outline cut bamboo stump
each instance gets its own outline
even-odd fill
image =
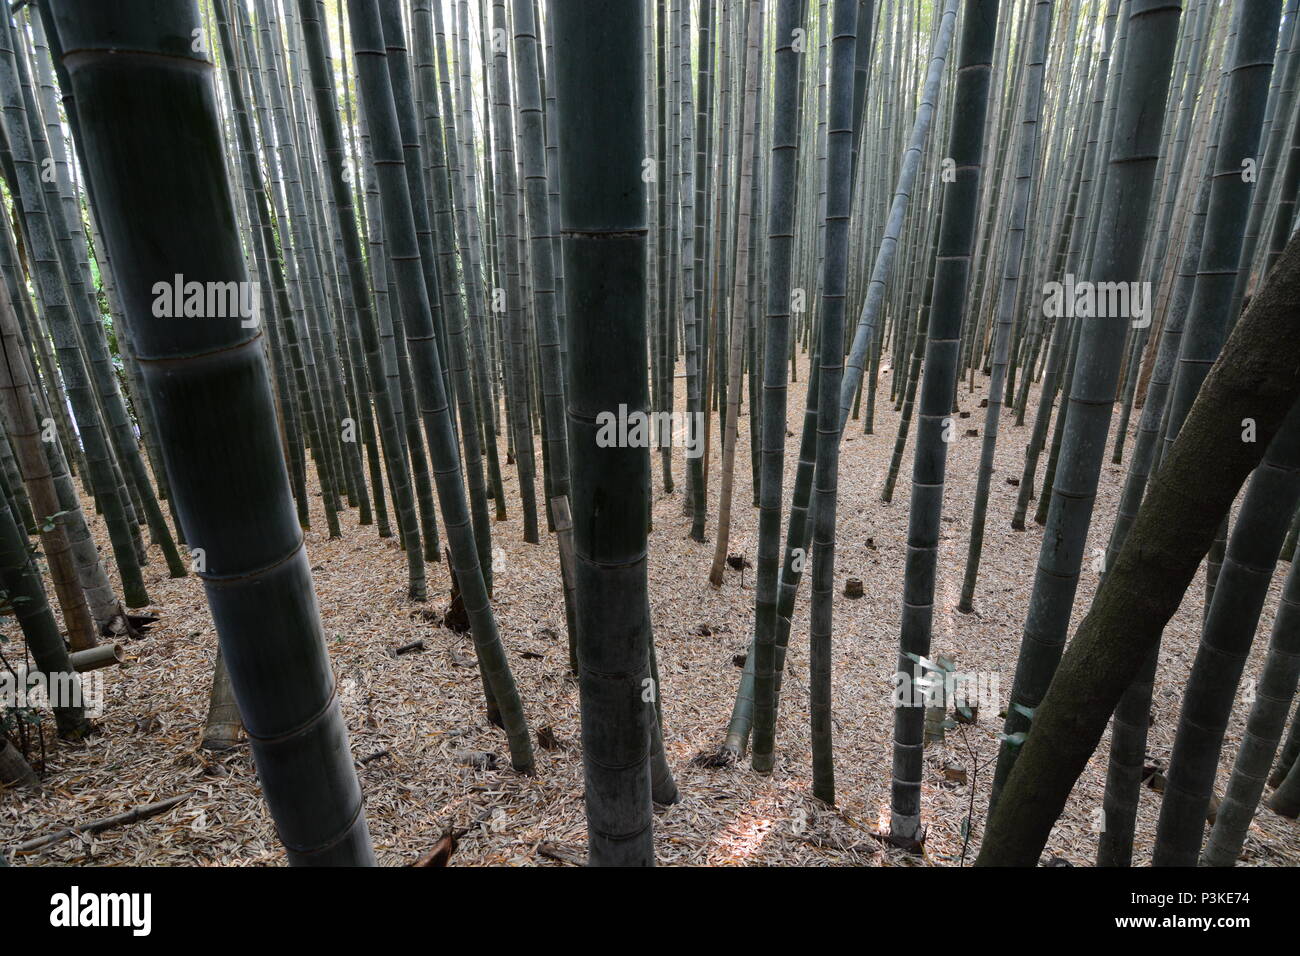
[[[41,786],[40,781],[22,754],[5,737],[0,737],[0,789],[11,787],[24,789],[39,790]]]

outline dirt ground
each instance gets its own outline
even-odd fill
[[[722,743],[753,618],[754,572],[730,570],[720,591],[708,586],[718,485],[717,415],[713,417],[708,544],[692,543],[682,509],[685,463],[678,449],[674,462],[675,494],[664,495],[656,462],[650,582],[668,754],[683,800],[656,813],[656,849],[661,865],[970,865],[978,848],[1001,724],[993,708],[927,751],[922,813],[928,829],[923,857],[884,847],[872,835],[888,823],[893,707],[892,676],[897,652],[912,450],[909,441],[893,503],[879,501],[900,418],[888,400],[889,370],[882,371],[875,435],[850,422],[840,458],[834,646],[835,807],[811,797],[807,667],[807,585],[800,590],[778,721],[776,772],[764,778],[742,764],[724,770],[695,767],[690,759]],[[504,735],[485,719],[470,639],[439,626],[449,590],[446,563],[429,565],[431,601],[417,606],[406,600],[403,552],[347,511],[341,539],[326,540],[319,497],[312,497],[313,527],[306,535],[325,628],[380,864],[409,865],[450,827],[470,827],[452,858],[452,865],[570,865],[586,857],[577,684],[567,673],[563,604],[554,539],[526,546],[512,467],[505,474],[509,520],[494,525],[496,612],[532,731],[550,728],[556,747],[537,750],[538,775],[530,779],[510,771]],[[43,793],[0,793],[0,847],[7,852],[23,840],[192,790],[190,798],[165,814],[12,860],[19,864],[282,865],[284,861],[246,746],[218,755],[197,748],[206,712],[216,636],[198,578],[170,580],[156,548],[144,574],[161,621],[143,638],[126,644],[127,664],[104,674],[105,703],[98,734],[82,743],[47,743]],[[964,437],[967,428],[984,432],[983,375],[973,393],[961,384],[959,408],[970,413],[950,448],[932,648],[997,692],[1000,709],[1008,698],[1041,538],[1039,525],[1019,534],[1009,528],[1033,412],[1019,429],[1008,411],[1002,419],[975,614],[957,613],[981,437]],[[1202,575],[1167,630],[1162,646],[1148,759],[1168,762],[1183,687],[1195,654],[1204,594]],[[1080,866],[1093,861],[1108,749],[1102,741],[1046,846],[1046,856]],[[1250,830],[1243,865],[1294,865],[1300,861],[1300,826],[1263,809]],[[751,503],[748,403],[741,408],[731,551],[756,556],[757,515]],[[1283,575],[1275,575],[1221,761],[1218,788],[1224,787],[1249,708],[1247,692],[1262,665]],[[1109,444],[1088,550],[1105,547],[1126,467],[1110,464]],[[808,368],[803,361],[791,390],[785,498],[793,479]],[[1143,788],[1134,861],[1149,862],[1160,796]],[[1098,576],[1086,565],[1074,608],[1076,625],[1093,597]],[[854,601],[839,594],[847,576],[862,578],[866,596]],[[497,770],[473,766],[468,754],[495,753]],[[394,657],[391,650],[419,638],[426,649]],[[972,819],[970,844],[963,853],[963,821]],[[22,642],[11,623],[9,652]]]

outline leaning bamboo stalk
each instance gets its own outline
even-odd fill
[[[1034,726],[987,822],[977,865],[1035,865],[1074,785],[1098,745],[1112,711],[1180,604],[1237,493],[1300,395],[1300,339],[1295,334],[1294,302],[1300,294],[1300,239],[1292,239],[1278,265],[1230,335],[1152,484],[1114,566],[1105,575],[1089,610],[1064,655],[1044,700],[1034,712]],[[1241,442],[1241,419],[1255,417],[1258,442]]]
[[[92,7],[56,0],[51,17],[65,57],[83,135],[77,144],[93,184],[106,242],[112,250],[130,338],[156,411],[158,431],[179,514],[192,547],[202,548],[204,585],[248,731],[262,786],[290,862],[299,865],[374,864],[366,818],[323,636],[306,552],[292,502],[275,416],[261,329],[238,316],[167,318],[154,315],[157,282],[180,273],[191,281],[244,282],[246,275],[220,135],[211,64],[204,52],[177,49],[173,39],[200,29],[196,5],[152,1],[143,15],[137,2],[106,2]],[[126,22],[137,25],[128,50],[121,49],[118,28]],[[191,228],[195,220],[210,224],[204,231]]]

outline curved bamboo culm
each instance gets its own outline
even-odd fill
[[[1063,438],[1007,715],[991,796],[992,805],[1016,760],[1024,735],[1030,732],[1033,711],[1043,699],[1062,654],[1083,561],[1086,536],[1096,497],[1129,319],[1128,315],[1082,317],[1079,321],[1079,343],[1065,416]],[[1130,0],[1128,25],[1128,55],[1115,97],[1118,106],[1113,131],[1113,144],[1099,212],[1098,242],[1086,277],[1094,283],[1127,283],[1137,279],[1147,208],[1153,191],[1155,164],[1178,30],[1180,5],[1162,0]]]
[[[1224,736],[1287,528],[1287,519],[1300,501],[1300,405],[1294,407],[1267,449],[1248,486],[1235,523],[1192,669],[1186,684],[1157,827],[1153,866],[1197,865]]]
[[[1207,150],[1193,215],[1166,312],[1157,360],[1148,386],[1147,397],[1105,557],[1105,567],[1112,567],[1135,519],[1160,447],[1161,427],[1200,254],[1216,146],[1211,144]],[[1130,866],[1138,805],[1146,761],[1146,743],[1159,654],[1152,653],[1144,663],[1141,671],[1122,697],[1112,721],[1111,743],[1103,804],[1106,826],[1098,838],[1098,866]]]
[[[1103,578],[1091,608],[1066,651],[1043,703],[1035,710],[1033,727],[986,826],[976,865],[1035,866],[1053,826],[1101,738],[1113,710],[1182,601],[1236,495],[1300,395],[1300,338],[1296,338],[1294,303],[1300,295],[1300,239],[1294,237],[1231,335],[1158,471],[1117,560]],[[1242,417],[1256,418],[1258,442],[1241,442]],[[1152,28],[1173,31],[1172,16],[1153,18]]]
[[[567,52],[556,63],[557,103],[560,114],[561,235],[563,240],[569,368],[568,424],[572,465],[579,673],[590,865],[654,865],[649,754],[656,688],[650,675],[647,591],[647,519],[650,455],[646,447],[598,447],[598,418],[626,404],[629,413],[647,411],[649,395],[645,357],[646,195],[641,176],[645,115],[637,105],[644,94],[642,6],[603,1],[589,4],[558,4],[553,10],[556,47]]]
[[[905,703],[895,707],[890,838],[901,845],[913,846],[921,839],[921,797],[924,707],[912,698],[914,656],[929,655],[945,470],[958,363],[977,210],[986,114],[999,9],[999,0],[966,0],[957,66],[957,83],[953,104],[954,120],[947,152],[956,174],[943,188],[942,217],[928,339],[926,349],[913,472],[901,627],[897,667]]]
[[[196,4],[151,0],[143,16],[137,0],[84,5],[58,0],[50,4],[83,131],[78,146],[92,179],[126,312],[127,328],[151,398],[172,488],[191,547],[202,548],[206,567],[202,577],[272,816],[292,864],[370,864],[374,862],[362,801],[321,629],[306,552],[292,502],[276,426],[260,328],[228,315],[186,321],[154,316],[155,285],[181,273],[189,281],[246,282],[216,107],[212,64],[189,44],[201,24]],[[191,228],[195,218],[210,224],[204,231]]]
[[[533,772],[532,746],[517,689],[502,644],[477,555],[463,483],[452,420],[439,359],[438,347],[411,206],[411,201],[379,12],[368,0],[349,0],[349,12],[361,97],[367,117],[391,261],[396,271],[398,296],[405,321],[405,331],[451,557],[451,564],[470,622],[480,666],[501,713],[510,746],[512,765],[521,772]]]
[[[1118,553],[1159,450],[1157,417],[1166,404],[1165,438],[1175,432],[1209,367],[1203,356],[1216,357],[1230,320],[1227,313],[1233,278],[1229,265],[1238,261],[1251,187],[1241,182],[1237,157],[1258,142],[1277,26],[1275,10],[1271,26],[1254,22],[1257,17],[1269,18],[1269,11],[1253,7],[1249,18],[1237,23],[1238,48],[1232,54],[1237,67],[1225,74],[1222,129],[1217,109],[1210,124],[1215,137],[1206,153],[1206,172],[1198,195],[1188,240],[1166,316],[1166,340],[1162,340],[1138,440],[1107,554],[1107,568]],[[1131,861],[1133,828],[1145,750],[1146,729],[1157,660],[1153,651],[1135,682],[1125,694],[1116,713],[1105,806],[1107,826],[1099,843],[1099,863],[1126,866]],[[1205,811],[1198,819],[1183,821],[1183,861],[1195,863]],[[1189,349],[1197,358],[1186,368],[1183,353]],[[1166,384],[1176,370],[1179,374],[1176,390]],[[1213,602],[1207,595],[1207,615]]]

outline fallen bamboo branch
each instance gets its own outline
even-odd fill
[[[166,812],[189,798],[192,794],[191,791],[153,803],[137,807],[122,813],[81,824],[50,834],[28,840],[18,845],[13,851],[14,855],[30,853],[80,834],[94,834],[119,826],[140,821]]]

